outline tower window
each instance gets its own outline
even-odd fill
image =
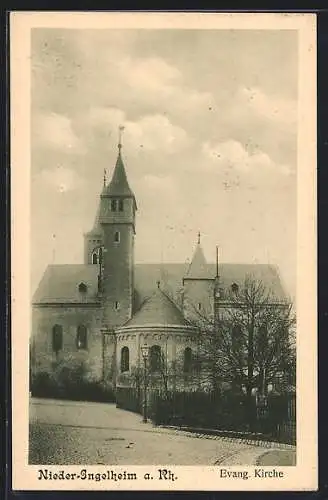
[[[114,242],[115,242],[119,243],[120,241],[120,233],[119,231],[115,231],[114,238]]]
[[[55,324],[52,330],[52,350],[57,353],[63,348],[63,329],[61,325]]]
[[[125,346],[121,349],[121,373],[129,371],[129,348]]]
[[[111,201],[111,211],[114,211],[114,213],[117,209],[117,200],[113,199]]]
[[[76,344],[78,349],[86,350],[87,348],[87,328],[83,325],[79,325],[77,328]]]
[[[234,294],[238,294],[239,288],[237,284],[235,283],[234,282],[231,286],[231,289]]]
[[[199,312],[202,308],[202,305],[199,301],[198,306],[198,307]]]
[[[114,305],[114,309],[118,311],[120,308],[120,303],[117,301],[115,301]]]
[[[123,211],[124,209],[124,204],[123,199],[120,199],[119,202],[119,211]]]

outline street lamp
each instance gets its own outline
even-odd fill
[[[149,354],[149,348],[146,343],[145,345],[141,346],[141,351],[144,363],[144,389],[143,410],[143,422],[146,423],[147,421],[147,362]]]

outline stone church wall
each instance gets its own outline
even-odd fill
[[[185,317],[192,322],[197,321],[203,316],[209,318],[213,315],[214,307],[214,284],[213,280],[187,279],[184,281],[183,308]]]
[[[163,358],[163,368],[167,375],[170,388],[185,388],[186,385],[190,386],[190,377],[185,377],[183,370],[184,351],[189,346],[196,356],[197,345],[190,330],[183,330],[183,327],[177,331],[175,328],[165,327],[146,327],[142,328],[138,327],[133,331],[124,331],[124,326],[117,335],[117,380],[118,386],[127,386],[135,384],[137,380],[132,380],[134,376],[134,372],[137,368],[141,369],[141,382],[142,380],[144,367],[140,347],[145,344],[150,348],[156,345],[160,346]],[[121,371],[121,349],[128,346],[129,351],[130,371],[123,373]],[[151,383],[160,388],[163,382],[161,373],[159,373],[151,376]],[[191,385],[195,386],[194,379]]]
[[[87,361],[91,368],[94,378],[101,378],[102,374],[103,347],[102,336],[100,330],[101,326],[102,312],[100,308],[72,306],[44,306],[40,307],[34,306],[32,313],[31,356],[31,368],[33,374],[42,371],[51,373],[53,369],[53,363],[69,357]],[[53,351],[52,338],[52,330],[55,324],[61,325],[63,330],[63,344],[62,349],[57,354]],[[84,325],[87,329],[87,350],[77,348],[76,338],[78,325]]]

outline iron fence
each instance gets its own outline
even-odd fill
[[[191,392],[183,391],[161,391],[157,389],[150,389],[148,396],[148,415],[155,425],[171,425],[202,429],[240,432],[257,434],[259,438],[274,440],[285,443],[296,444],[296,401],[295,394],[269,395],[260,405],[256,398],[252,398],[250,407],[246,396],[238,394],[195,391]],[[141,389],[126,387],[118,387],[116,393],[117,407],[142,414],[143,393]]]

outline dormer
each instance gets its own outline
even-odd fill
[[[86,283],[82,281],[78,285],[78,290],[80,294],[85,295],[87,293],[88,289],[88,287]]]

